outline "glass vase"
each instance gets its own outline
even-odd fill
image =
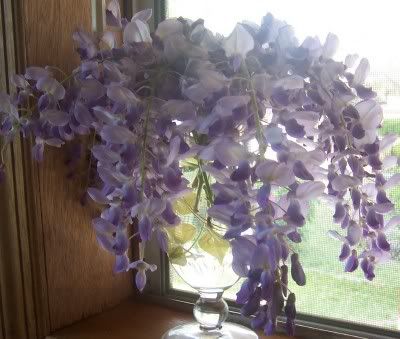
[[[228,317],[229,311],[228,305],[222,297],[225,290],[234,285],[239,279],[232,269],[232,255],[229,248],[223,256],[218,254],[218,250],[215,248],[216,252],[211,254],[206,252],[198,244],[194,244],[185,254],[184,260],[174,261],[170,261],[172,266],[181,279],[187,284],[198,292],[199,298],[196,302],[193,309],[193,314],[196,321],[173,328],[163,335],[162,339],[193,339],[197,338],[206,339],[229,339],[233,338],[244,339],[255,339],[259,337],[251,330],[243,326],[225,321]]]

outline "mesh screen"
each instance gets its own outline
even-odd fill
[[[245,19],[260,22],[261,16],[268,11],[272,12],[277,18],[285,20],[294,26],[300,40],[308,34],[318,35],[322,42],[329,31],[336,33],[343,44],[337,55],[341,58],[346,55],[343,51],[352,53],[357,52],[370,59],[371,71],[368,82],[378,93],[379,98],[383,105],[385,118],[382,133],[400,133],[400,47],[388,37],[395,26],[395,20],[391,21],[392,16],[398,13],[396,1],[356,1],[336,1],[334,6],[323,1],[309,0],[298,1],[278,0],[261,1],[257,0],[236,1],[232,0],[168,0],[167,13],[171,16],[183,16],[195,20],[199,17],[205,18],[206,27],[224,34],[229,34],[236,22]],[[304,241],[297,248],[307,276],[307,284],[303,288],[293,284],[289,287],[297,294],[297,309],[301,313],[395,330],[400,330],[400,228],[394,229],[388,237],[392,244],[392,260],[386,264],[376,267],[376,278],[371,282],[365,280],[360,270],[351,274],[344,273],[342,264],[337,259],[341,244],[327,236],[327,231],[339,227],[332,223],[332,210],[320,202],[313,202],[307,224],[301,229]],[[171,286],[177,289],[191,291],[171,268]],[[393,188],[390,193],[390,198],[397,206],[397,215],[400,211],[400,188]],[[239,283],[226,292],[226,297],[234,299],[239,286]],[[391,150],[393,155],[400,156],[400,143]],[[193,216],[186,216],[186,221],[196,225],[197,221]],[[400,172],[400,167],[395,167],[390,173]]]

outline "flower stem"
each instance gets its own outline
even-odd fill
[[[133,240],[132,239],[140,234],[141,233],[137,232],[135,233],[128,238],[129,240]]]
[[[147,102],[146,113],[145,111],[144,131],[143,140],[141,154],[140,167],[141,189],[140,194],[140,198],[141,202],[143,200],[144,192],[144,188],[146,165],[146,152],[147,144],[148,128],[152,103],[152,99],[154,91],[153,86],[152,88],[152,92],[148,101]]]
[[[92,156],[91,150],[93,147],[95,143],[96,138],[96,134],[94,130],[91,135],[90,143],[89,148],[89,161],[87,170],[85,186],[85,191],[83,192],[87,192],[90,182],[90,177],[92,164],[92,160],[93,154]]]
[[[249,84],[251,95],[251,103],[253,107],[255,119],[256,127],[256,138],[258,142],[259,146],[259,152],[261,157],[264,157],[267,147],[263,136],[261,120],[258,107],[255,89],[252,83],[250,74],[247,67],[245,59],[243,59],[241,65],[241,67],[243,71],[244,72]]]
[[[63,75],[63,76],[67,77],[67,75],[61,68],[54,66],[47,66],[47,68],[53,69],[57,71]]]
[[[199,231],[198,235],[196,237],[193,242],[187,250],[189,252],[196,244],[200,238],[203,232],[204,224],[203,224]]]
[[[279,208],[286,214],[288,212],[283,208],[276,202],[272,200],[269,200],[269,202],[273,204]]]
[[[198,162],[199,170],[201,173],[203,179],[204,185],[204,191],[206,195],[209,206],[212,204],[213,200],[213,195],[212,190],[210,185],[208,176],[207,175],[202,168],[202,162],[200,159]]]
[[[283,281],[279,280],[278,281],[278,282],[281,286],[286,288],[290,293],[293,293],[287,285],[281,282]]]
[[[199,169],[197,176],[198,180],[198,184],[196,198],[194,206],[194,208],[193,208],[195,212],[199,212],[198,207],[200,200],[203,187],[204,178],[203,177]]]
[[[74,77],[75,75],[73,72],[72,73],[61,81],[60,80],[60,84],[62,84],[67,81]]]
[[[192,212],[193,216],[197,218],[199,221],[207,224],[209,229],[211,229],[216,228],[221,230],[221,231],[225,230],[224,228],[211,222],[211,218],[209,217],[205,218],[193,210],[189,203],[187,203],[183,198],[182,201],[186,206]]]
[[[213,200],[213,195],[210,183],[209,184],[209,179],[207,175],[204,171],[202,167],[203,163],[201,159],[197,159],[198,164],[198,168],[200,175],[203,179],[204,186],[204,190],[209,206],[212,204]],[[200,145],[201,144],[202,144],[200,136],[195,132],[194,132],[193,136],[196,143]]]

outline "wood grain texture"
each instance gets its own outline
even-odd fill
[[[121,304],[114,309],[99,315],[93,317],[56,332],[51,335],[48,339],[159,339],[168,329],[193,321],[192,315],[163,307],[158,305],[128,301]],[[267,337],[260,334],[259,339],[284,339],[289,337],[282,335],[278,335]]]
[[[21,267],[21,250],[19,238],[18,216],[15,212],[15,182],[13,176],[13,168],[12,161],[7,161],[6,167],[7,183],[0,186],[0,205],[1,225],[0,248],[0,256],[2,259],[0,262],[0,279],[2,319],[4,335],[5,338],[27,338],[28,336],[26,325],[25,305],[23,279]],[[5,152],[8,159],[12,158],[12,150]]]
[[[85,181],[80,177],[71,180],[66,178],[67,170],[63,162],[63,154],[58,150],[45,149],[45,162],[40,166],[37,184],[34,188],[36,192],[36,205],[41,207],[41,219],[43,230],[43,240],[47,285],[41,287],[47,289],[50,328],[54,330],[115,305],[132,293],[131,274],[113,275],[114,258],[109,254],[101,250],[97,244],[91,225],[91,219],[97,212],[81,205],[79,201]],[[91,0],[30,0],[23,2],[23,16],[25,33],[26,61],[28,65],[56,65],[67,72],[75,68],[79,61],[73,47],[71,36],[73,31],[80,26],[90,31],[91,25]]]
[[[7,178],[14,178],[14,204],[7,213],[16,213],[18,225],[8,223],[6,227],[16,231],[19,243],[18,253],[12,253],[8,251],[9,257],[19,259],[19,266],[21,274],[13,277],[14,281],[12,288],[19,285],[23,287],[24,304],[22,309],[15,309],[14,317],[18,318],[25,313],[25,324],[27,338],[42,338],[49,333],[49,320],[47,290],[45,264],[40,202],[39,196],[35,192],[34,188],[38,186],[38,167],[36,162],[32,160],[31,153],[32,143],[30,139],[22,141],[22,137],[17,137],[10,148],[12,173]],[[21,19],[23,15],[23,0],[2,0],[5,22],[6,33],[7,66],[4,72],[9,83],[12,73],[24,73],[26,61],[25,46],[25,31]],[[14,91],[10,83],[7,90]],[[12,314],[8,308],[8,314]],[[10,197],[5,197],[10,201]]]
[[[7,148],[5,154],[7,181],[0,186],[0,229],[1,233],[0,242],[0,308],[1,338],[9,339],[20,338],[36,338],[37,334],[32,283],[32,276],[30,256],[30,246],[29,242],[24,173],[24,164],[23,147],[18,137],[14,143]],[[10,84],[10,76],[18,70],[21,64],[20,51],[20,25],[17,21],[20,5],[20,0],[0,0],[0,74],[0,90],[11,92],[15,91]]]

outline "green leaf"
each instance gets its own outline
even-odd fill
[[[196,199],[196,193],[194,192],[190,192],[190,193],[179,199],[175,201],[174,206],[174,211],[179,215],[185,215],[192,214],[193,212]]]
[[[198,166],[198,163],[196,159],[192,157],[184,159],[181,162],[180,161],[181,165],[186,166],[184,165],[189,166]]]
[[[183,244],[193,239],[196,233],[196,228],[194,225],[187,223],[182,223],[175,227],[169,228],[167,228],[167,230],[174,243],[181,244]]]
[[[172,263],[177,265],[182,266],[186,265],[187,261],[186,259],[185,252],[184,248],[181,246],[176,246],[171,248],[168,254],[169,259],[171,262]]]
[[[221,264],[229,248],[229,242],[221,237],[217,234],[213,232],[207,232],[199,239],[198,244],[201,249],[218,259]]]

